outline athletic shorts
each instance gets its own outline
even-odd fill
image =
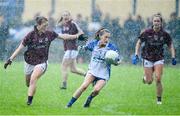
[[[103,78],[94,76],[91,72],[88,71],[86,75],[90,74],[93,75],[95,79],[94,78],[93,85],[95,85],[97,81],[102,80],[106,81],[106,84],[108,80],[107,80]]]
[[[38,67],[42,69],[42,70],[44,74],[47,69],[48,62],[43,63],[35,65],[32,65],[25,62],[24,69],[24,71],[25,75],[29,75],[32,74],[33,71],[35,67]]]
[[[150,68],[155,66],[156,65],[160,64],[164,64],[164,60],[159,60],[154,62],[146,60],[147,59],[143,59],[143,66],[148,68],[149,67]]]
[[[66,50],[64,55],[63,58],[64,59],[76,59],[78,55],[78,51],[76,50]]]

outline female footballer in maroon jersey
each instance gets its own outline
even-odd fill
[[[153,80],[153,73],[155,73],[156,80],[157,100],[157,104],[162,104],[161,98],[162,96],[163,89],[161,79],[163,71],[164,59],[163,51],[164,51],[163,47],[165,43],[168,46],[171,53],[172,60],[172,64],[175,65],[176,65],[175,55],[175,51],[172,40],[170,36],[167,32],[162,29],[162,17],[159,15],[154,15],[153,20],[153,24],[152,28],[146,30],[140,35],[138,40],[136,44],[135,52],[135,56],[133,59],[133,63],[136,64],[138,59],[139,54],[139,50],[141,46],[142,43],[144,43],[144,45],[142,49],[141,55],[143,59],[144,73],[143,83],[151,84]]]
[[[63,42],[64,46],[64,50],[65,52],[63,57],[61,70],[62,74],[62,78],[63,78],[62,82],[62,86],[59,88],[64,89],[68,88],[67,87],[68,70],[69,67],[72,73],[74,73],[84,76],[86,72],[81,69],[77,68],[76,63],[76,59],[78,54],[76,41],[77,41],[76,39],[70,40],[64,40]],[[65,34],[76,34],[80,32],[83,33],[82,31],[79,27],[72,19],[69,11],[64,11],[62,14],[61,18],[59,22],[60,23],[62,23],[62,33]]]
[[[25,64],[25,70],[26,84],[28,88],[28,96],[27,105],[31,105],[32,104],[32,100],[36,90],[36,85],[37,81],[45,72],[47,68],[47,64],[49,48],[51,43],[55,38],[64,39],[64,40],[77,38],[83,33],[78,33],[73,35],[65,34],[58,34],[52,31],[48,31],[47,29],[48,25],[48,21],[47,18],[41,16],[36,18],[36,25],[34,26],[34,30],[28,33],[22,41],[19,46],[14,52],[4,65],[5,70],[9,64],[10,65],[12,62],[12,61],[18,54],[23,48],[27,46],[27,49],[24,54]]]

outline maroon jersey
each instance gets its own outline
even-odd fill
[[[49,45],[50,47],[51,41],[52,41],[59,36],[58,35],[58,34],[54,32],[49,31],[45,31],[47,32],[40,34],[42,35],[38,34],[38,31],[36,27],[34,27],[34,30],[27,34],[23,40],[22,39],[22,44],[25,46],[27,46],[27,51],[25,51],[24,56],[25,61],[29,64],[34,65],[42,63],[47,61],[48,59]]]
[[[142,48],[142,54],[141,52],[142,58],[146,59],[150,61],[155,61],[162,60],[164,56],[163,53],[164,49],[163,48],[164,44],[167,44],[167,46],[170,46],[172,41],[172,40],[169,34],[163,30],[162,29],[158,32],[156,32],[151,28],[152,29],[148,29],[143,32],[139,37],[139,38],[143,44],[144,41],[144,44]]]
[[[63,35],[64,34],[68,34],[73,35],[78,33],[78,30],[76,25],[73,21],[69,21],[66,25],[63,25],[62,30]],[[65,40],[63,41],[64,47],[65,52],[67,50],[77,50],[76,39],[72,39],[74,40]]]

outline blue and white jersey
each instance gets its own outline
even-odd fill
[[[100,48],[99,45],[99,40],[93,40],[89,42],[85,45],[87,46],[84,46],[85,50],[89,50],[92,51],[92,54],[90,63],[88,68],[88,72],[92,74],[93,76],[107,80],[109,80],[110,76],[111,66],[110,64],[106,63],[105,59],[105,55],[108,50],[113,50],[118,52],[117,47],[114,45],[110,43],[107,43],[105,47]]]

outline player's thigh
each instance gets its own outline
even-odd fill
[[[154,69],[153,64],[154,63],[148,60],[144,59],[143,60],[144,74],[147,80],[148,80],[152,79]]]
[[[77,66],[76,58],[77,60],[78,52],[76,50],[72,50],[71,53],[71,57],[70,57],[72,62],[71,63],[70,65],[72,66],[70,66],[72,71],[75,70],[77,70],[76,64]]]
[[[161,78],[163,71],[163,64],[158,64],[154,66],[154,70],[156,78],[159,80],[161,80]]]
[[[65,72],[67,72],[70,62],[68,59],[63,59],[61,66],[62,73]]]
[[[39,64],[35,66],[32,74],[31,77],[32,80],[36,80],[37,79],[41,77],[39,76],[42,76],[45,72],[47,69],[47,63],[41,63],[43,64]]]
[[[62,68],[67,68],[71,63],[72,62],[71,59],[67,58],[63,58],[62,63]]]
[[[43,72],[41,68],[37,67],[35,68],[34,69],[34,70],[31,76],[31,80],[35,80],[39,79],[41,75],[43,75],[44,72]]]
[[[153,77],[153,71],[154,71],[153,67],[144,67],[144,74],[147,80],[151,80]]]
[[[71,59],[71,61],[70,65],[71,71],[76,71],[77,69],[76,64],[77,66],[76,59]]]
[[[66,51],[65,52],[65,53],[63,57],[62,64],[65,65],[70,65],[73,61],[74,58],[75,60],[78,54],[79,53],[75,50],[68,50]]]
[[[88,73],[89,74],[86,74],[85,78],[81,86],[83,87],[87,87],[93,82],[95,78],[92,74]]]
[[[106,80],[98,80],[94,87],[94,90],[99,91],[106,85]]]

